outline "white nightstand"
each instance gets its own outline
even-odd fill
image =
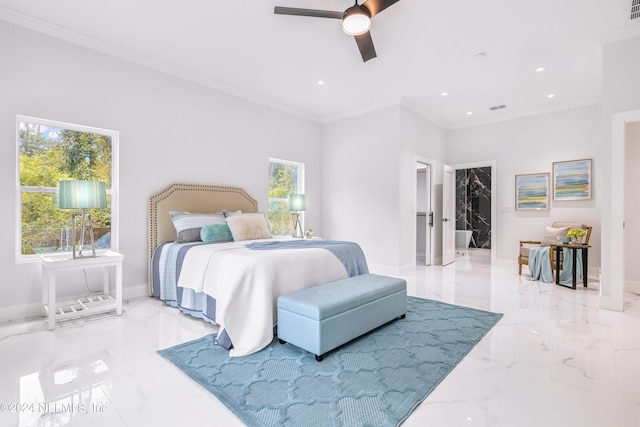
[[[48,330],[54,329],[56,320],[61,320],[76,317],[86,316],[115,310],[117,315],[122,315],[122,271],[123,255],[112,251],[99,252],[95,258],[74,258],[69,254],[60,255],[54,254],[41,255],[42,267],[42,295],[44,315],[48,317]],[[61,270],[78,270],[88,268],[103,268],[103,294],[79,298],[75,300],[56,304],[56,273]],[[110,268],[115,270],[115,299],[109,291]]]

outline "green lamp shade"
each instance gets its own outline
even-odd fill
[[[60,209],[103,209],[107,207],[106,196],[106,186],[105,182],[80,180],[64,180],[59,182],[58,193],[58,205]]]
[[[304,211],[306,208],[305,194],[289,194],[288,199],[289,211]]]

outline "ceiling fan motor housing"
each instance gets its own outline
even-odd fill
[[[364,6],[356,4],[355,5],[346,9],[343,15],[343,29],[347,34],[354,35],[359,35],[367,32],[370,28],[371,12]]]
[[[357,45],[363,60],[365,62],[377,56],[369,30],[371,25],[371,18],[399,1],[400,0],[367,0],[360,6],[356,0],[354,6],[350,7],[343,12],[311,9],[307,9],[275,6],[274,13],[288,15],[316,17],[320,18],[341,19],[343,31],[348,34],[354,36]]]

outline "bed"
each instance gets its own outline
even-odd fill
[[[149,198],[149,294],[190,315],[220,325],[217,343],[230,350],[230,356],[241,356],[253,353],[265,347],[273,340],[277,309],[277,296],[293,291],[369,272],[360,246],[354,243],[316,239],[295,239],[288,237],[272,237],[264,228],[267,219],[257,210],[257,202],[241,188],[207,185],[173,184]],[[207,224],[193,234],[194,228],[182,227],[180,220],[190,221],[199,215],[198,220],[209,221],[209,215],[215,224]],[[212,243],[206,230],[220,230],[231,230],[233,239],[219,237],[216,231]],[[197,236],[205,237],[204,243]]]

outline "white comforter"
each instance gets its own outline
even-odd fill
[[[230,356],[242,356],[256,352],[268,345],[273,340],[273,327],[276,323],[277,299],[280,295],[293,291],[348,277],[347,271],[341,261],[328,250],[317,248],[266,250],[250,250],[244,246],[252,241],[243,241],[199,246],[191,249],[185,257],[178,282],[178,286],[205,293],[216,299],[216,321],[227,333],[233,344]]]

